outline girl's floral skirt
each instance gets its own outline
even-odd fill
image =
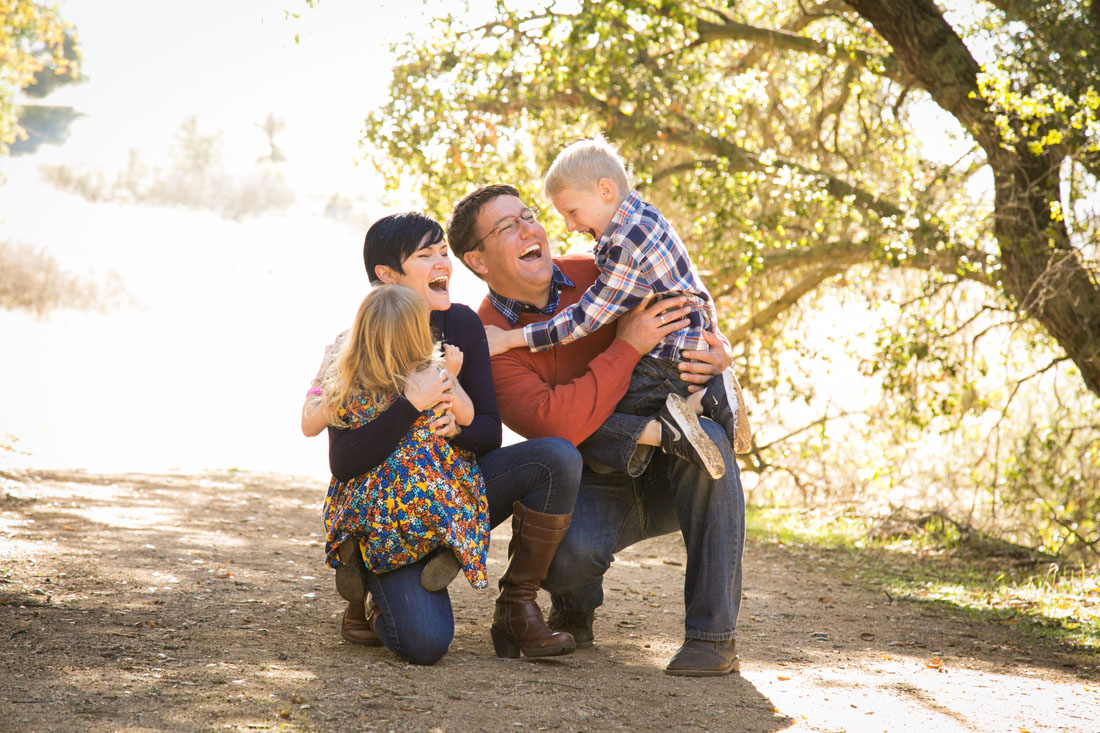
[[[366,566],[377,574],[412,564],[442,544],[450,547],[460,562],[465,576],[476,589],[487,587],[486,559],[489,539],[488,508],[482,475],[471,454],[434,434],[428,426],[430,417],[426,414],[418,418],[413,427],[386,461],[370,472],[343,483],[332,478],[324,505],[327,563],[334,568],[339,565],[337,547],[350,536],[357,540]]]

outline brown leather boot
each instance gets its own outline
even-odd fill
[[[554,632],[547,628],[540,608],[537,603],[537,594],[541,583],[545,578],[551,562],[571,522],[571,514],[553,515],[536,512],[517,502],[513,505],[512,536],[508,550],[508,565],[499,582],[500,592],[496,600],[492,625],[490,631],[497,657],[517,658],[521,652],[528,657],[554,656],[572,653],[576,647],[574,638],[568,632]]]
[[[368,596],[366,603],[360,602],[349,602],[342,619],[341,626],[341,637],[350,643],[368,646],[382,646],[381,642],[375,627],[378,615],[378,608],[373,599]]]

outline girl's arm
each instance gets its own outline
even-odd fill
[[[328,420],[322,405],[321,395],[317,394],[312,390],[320,388],[314,386],[307,395],[302,409],[301,424],[301,430],[306,437],[313,437],[321,433],[328,426]]]
[[[306,437],[313,437],[321,433],[328,426],[328,420],[322,405],[321,380],[330,358],[331,346],[326,348],[321,365],[311,384],[310,388],[306,395],[301,414],[301,430]]]
[[[451,406],[451,410],[455,417],[457,425],[464,427],[471,424],[475,416],[474,404],[462,386],[458,378],[463,362],[463,353],[458,347],[451,344],[444,344],[445,367],[454,385],[454,400]]]
[[[479,456],[500,447],[502,436],[501,422],[496,399],[484,327],[476,314],[464,305],[454,304],[450,310],[445,335],[447,342],[457,345],[463,353],[463,362],[458,382],[474,407],[474,419],[457,435],[450,440],[455,445],[468,450]]]

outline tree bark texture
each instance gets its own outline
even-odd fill
[[[1088,388],[1100,397],[1100,284],[1070,243],[1065,224],[1051,219],[1051,205],[1059,201],[1061,153],[1049,148],[1036,157],[1023,146],[1005,147],[993,121],[993,114],[978,92],[979,66],[932,0],[848,0],[849,5],[875,26],[876,31],[892,46],[899,65],[927,91],[941,108],[953,115],[983,148],[995,179],[995,208],[993,228],[1001,254],[1003,288],[1020,310],[1040,322],[1077,365]]]

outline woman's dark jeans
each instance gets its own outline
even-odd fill
[[[496,526],[508,518],[516,501],[537,512],[552,514],[571,514],[581,477],[582,461],[579,453],[568,441],[558,438],[539,438],[496,449],[477,459],[485,482],[491,525]],[[367,585],[382,614],[376,628],[384,645],[400,658],[414,664],[428,665],[437,662],[446,653],[454,633],[453,611],[447,590],[429,592],[420,586],[420,574],[425,559],[399,569],[379,574],[368,571]]]

